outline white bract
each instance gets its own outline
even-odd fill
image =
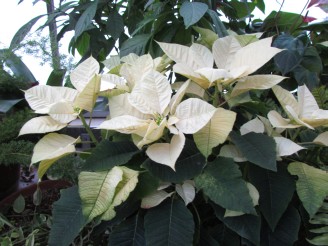
[[[297,94],[297,99],[288,91],[279,86],[272,87],[272,89],[283,108],[289,119],[284,118],[277,112],[273,110],[268,113],[268,117],[273,127],[280,128],[297,128],[303,126],[313,129],[316,127],[328,125],[328,110],[324,110],[320,109],[315,99],[307,87],[304,85],[298,87]]]

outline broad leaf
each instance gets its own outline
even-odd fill
[[[128,98],[129,103],[144,114],[152,114],[156,113],[163,114],[165,110],[169,104],[171,97],[172,91],[169,82],[165,76],[160,73],[156,71],[152,71],[147,73],[140,82],[136,84]]]
[[[207,157],[212,153],[212,148],[216,146],[225,142],[229,134],[233,127],[236,118],[236,114],[232,111],[226,110],[222,108],[217,108],[215,113],[208,123],[199,131],[193,135],[195,142],[198,148],[205,157]]]
[[[195,178],[196,189],[202,189],[205,194],[213,201],[217,204],[227,209],[234,211],[240,211],[246,213],[256,213],[245,181],[242,179],[242,175],[236,164],[234,163],[232,159],[220,157],[214,161],[208,164],[203,173]]]
[[[301,223],[301,219],[298,211],[294,207],[289,207],[283,215],[279,222],[274,231],[268,226],[263,222],[261,234],[261,246],[273,246],[271,245],[287,246],[294,245],[298,238],[300,225]]]
[[[79,192],[82,202],[83,210],[83,214],[88,222],[107,211],[107,210],[112,203],[114,196],[115,196],[116,188],[123,178],[123,171],[119,167],[115,167],[107,171],[99,172],[81,172],[79,176]]]
[[[162,203],[166,198],[171,197],[174,192],[171,192],[169,193],[163,190],[158,190],[150,194],[142,199],[141,204],[141,208],[147,209],[158,206],[158,205]]]
[[[63,124],[59,122],[54,120],[52,117],[48,116],[39,116],[41,117],[37,117],[33,118],[25,123],[20,130],[19,135],[29,134],[40,133],[44,133],[57,131],[65,127],[66,127],[67,124]]]
[[[300,109],[299,105],[297,101],[292,94],[288,91],[277,85],[272,88],[273,91],[283,108],[285,109],[287,105],[291,107],[296,113],[298,116],[300,112]],[[288,113],[287,111],[286,113]]]
[[[194,98],[189,98],[179,104],[176,110],[175,116],[180,120],[175,124],[178,129],[184,133],[191,134],[195,133],[204,127],[210,120],[216,112],[216,108],[210,104],[200,99]]]
[[[264,133],[265,129],[264,125],[261,120],[260,121],[257,117],[253,119],[244,124],[240,127],[240,131],[241,135],[244,135],[251,132],[260,133]]]
[[[186,206],[191,202],[194,200],[196,194],[195,189],[195,185],[193,181],[189,180],[186,180],[182,185],[180,184],[176,184],[176,191],[181,197],[184,201]]]
[[[116,227],[114,229],[110,234],[108,240],[108,244],[111,245],[125,245],[142,246],[146,245],[145,239],[144,236],[144,220],[143,216],[139,212],[138,214],[126,220],[121,223]]]
[[[96,59],[91,56],[89,58],[85,60],[80,64],[71,72],[70,77],[71,82],[78,91],[81,92],[95,75],[99,73],[100,68],[99,64]]]
[[[230,132],[230,136],[232,140],[237,147],[240,152],[247,158],[247,160],[257,165],[269,170],[276,171],[276,144],[273,138],[267,136],[263,134],[251,132],[241,136],[234,132]]]
[[[200,174],[205,164],[205,159],[199,151],[193,142],[187,139],[184,148],[181,153],[175,165],[175,171],[171,168],[164,165],[159,165],[158,163],[154,162],[149,159],[145,161],[143,165],[144,165],[147,170],[154,176],[165,182],[183,183],[183,181],[191,179]]]
[[[328,146],[328,131],[324,132],[318,135],[313,141],[315,143],[323,145]]]
[[[285,79],[285,77],[277,75],[252,75],[238,81],[231,94],[231,98],[239,95],[250,90],[256,89],[259,90],[263,90],[271,88],[279,83],[283,80]]]
[[[54,202],[52,211],[53,215],[53,221],[50,232],[48,245],[70,245],[73,241],[78,235],[80,231],[86,223],[86,220],[83,215],[82,210],[82,205],[77,186],[72,187],[61,191],[61,195],[58,201]]]
[[[186,28],[196,23],[203,17],[206,12],[208,8],[208,5],[203,3],[195,2],[189,2],[187,1],[182,3],[180,10],[180,15],[183,17]]]
[[[116,166],[128,163],[127,162],[136,154],[140,152],[132,142],[113,142],[106,140],[104,140],[97,145],[92,151],[91,155],[89,157],[86,161],[84,167],[83,165],[83,170],[102,171],[108,170]]]
[[[299,86],[297,92],[297,96],[299,104],[300,111],[299,116],[300,114],[300,118],[312,118],[315,111],[319,110],[319,107],[316,101],[316,100],[306,85],[302,85],[304,86]]]
[[[0,112],[3,113],[7,113],[12,107],[24,99],[22,98],[23,99],[19,99],[5,100],[1,100],[0,98]]]
[[[40,85],[38,86],[32,87],[32,88],[26,91],[25,92],[25,98],[29,104],[32,109],[36,111],[36,113],[43,114],[44,114],[48,113],[51,106],[56,103],[61,102],[73,102],[75,99],[78,93],[79,92],[75,90],[70,88],[64,87],[55,87],[44,85]]]
[[[122,45],[120,50],[120,54],[122,58],[123,57],[130,54],[130,53],[134,53],[138,55],[144,54],[146,46],[150,38],[150,35],[148,34],[140,34],[126,40]]]
[[[279,221],[286,210],[293,196],[295,189],[295,183],[293,179],[284,167],[278,167],[277,172],[270,171],[256,166],[254,165],[250,165],[249,170],[249,174],[250,180],[255,186],[258,190],[260,194],[260,198],[259,200],[260,206],[259,208],[263,214],[270,227],[272,231],[274,231]]]
[[[82,14],[78,20],[75,26],[75,39],[76,39],[87,29],[94,17],[96,13],[98,4],[98,0],[94,0],[93,2],[90,2],[90,4],[88,7]]]
[[[183,133],[179,133],[178,135],[174,135],[172,138],[170,143],[155,143],[148,147],[146,153],[152,161],[153,161],[160,164],[166,165],[175,170],[175,166],[176,162],[180,155],[184,147],[185,141],[185,137]]]
[[[116,214],[114,208],[118,206],[125,201],[126,201],[130,194],[135,188],[138,182],[138,178],[139,172],[133,170],[126,167],[120,167],[123,173],[121,181],[118,183],[115,189],[115,195],[110,205],[103,215],[102,215],[101,219],[108,221],[114,218]]]
[[[194,221],[192,213],[188,209],[180,199],[171,199],[166,201],[159,206],[151,209],[147,212],[144,219],[145,235],[146,241],[146,245],[165,245],[169,246],[178,245],[184,246],[185,245],[192,245],[194,232]]]
[[[107,21],[106,28],[108,31],[109,35],[111,35],[113,39],[118,39],[123,31],[124,31],[124,21],[122,17],[117,11],[113,10],[111,10],[108,15],[108,19]]]
[[[250,241],[254,244],[256,245],[260,245],[261,220],[261,216],[251,215],[243,215],[235,217],[224,217],[224,209],[219,206],[215,204],[211,204],[215,212],[216,217],[222,221],[226,226],[235,232],[243,238],[245,238]]]
[[[312,218],[321,206],[326,196],[328,196],[328,172],[315,168],[304,163],[298,162],[291,162],[288,167],[288,171],[293,175],[297,175],[298,179],[296,182],[296,190],[299,197],[304,207],[310,216]]]
[[[283,137],[274,137],[277,147],[277,155],[280,156],[289,156],[299,151],[299,150],[306,149],[288,139]]]

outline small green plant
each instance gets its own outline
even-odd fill
[[[14,140],[7,143],[1,143],[0,146],[0,164],[6,166],[16,164],[20,164],[23,166],[28,166],[30,163],[34,145],[33,143],[28,141],[22,140],[16,141]]]

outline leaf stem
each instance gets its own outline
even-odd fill
[[[98,144],[98,141],[92,131],[90,127],[87,123],[83,115],[81,114],[80,113],[79,117],[82,122],[82,123],[90,137],[93,143],[96,145]]]

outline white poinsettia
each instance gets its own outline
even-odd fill
[[[131,92],[114,97],[109,100],[110,112],[110,119],[103,122],[99,127],[101,129],[114,130],[126,134],[132,134],[135,143],[140,149],[145,145],[150,144],[160,139],[163,135],[166,128],[174,135],[169,143],[156,143],[148,147],[147,152],[149,158],[156,162],[170,167],[175,170],[175,164],[184,146],[185,140],[184,134],[194,134],[207,125],[218,109],[206,102],[196,98],[190,98],[182,102],[182,100],[189,85],[190,81],[185,82],[176,93],[173,97],[170,83],[164,75],[154,70],[150,70],[145,75],[140,74],[141,80],[136,81]],[[233,112],[233,120],[229,121],[228,132],[223,134],[226,138],[231,129],[235,119],[235,116]],[[223,113],[222,117],[228,116]],[[217,125],[216,128],[221,126]]]
[[[281,51],[280,49],[271,47],[272,38],[263,39],[249,44],[243,47],[234,36],[230,36],[218,39],[214,43],[212,49],[212,53],[209,49],[202,45],[194,43],[189,47],[176,44],[158,43],[167,56],[171,58],[176,63],[173,68],[174,72],[183,75],[199,84],[202,87],[206,89],[216,83],[230,84],[237,81],[237,82],[230,96],[235,96],[253,89],[268,89],[282,81],[285,77],[274,75],[259,75],[247,76],[257,70],[267,62],[275,55]],[[216,68],[212,68],[215,61]]]
[[[273,91],[282,106],[288,117],[288,119],[284,118],[277,112],[273,110],[268,113],[268,117],[273,127],[280,128],[297,128],[303,126],[313,129],[316,127],[328,125],[328,110],[324,110],[320,109],[315,99],[309,90],[306,85],[298,86],[297,95],[297,99],[288,91],[279,86],[276,86],[272,88]]]
[[[99,64],[94,58],[90,57],[78,66],[71,74],[71,81],[76,89],[43,85],[36,86],[31,88],[25,92],[25,97],[31,108],[38,114],[47,114],[50,116],[42,116],[34,118],[26,123],[21,129],[20,134],[43,133],[55,131],[62,129],[70,122],[77,118],[81,110],[85,110],[91,112],[97,98],[100,87],[101,78],[98,74],[99,70]]]

